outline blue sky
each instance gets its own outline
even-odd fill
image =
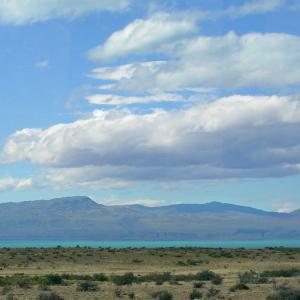
[[[135,0],[109,1],[44,1],[30,0],[26,2],[0,0],[1,75],[0,146],[0,202],[42,199],[70,195],[88,195],[105,204],[134,203],[153,205],[218,201],[248,205],[270,210],[288,211],[299,207],[300,161],[300,49],[299,4],[295,1],[281,0],[215,1],[139,1]]]

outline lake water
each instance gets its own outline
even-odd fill
[[[175,248],[183,247],[224,248],[246,248],[250,249],[270,247],[300,248],[300,240],[252,240],[250,241],[0,241],[0,248],[6,247],[13,248],[24,248],[29,247],[38,248],[43,247],[43,248],[60,246],[65,247],[76,247],[77,245],[82,247],[87,246],[87,247],[120,248],[118,249],[131,247],[134,248],[162,248],[177,247]]]

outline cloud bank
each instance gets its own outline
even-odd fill
[[[300,38],[294,35],[279,33],[252,33],[238,36],[234,31],[222,36],[201,36],[172,43],[168,47],[164,47],[160,50],[170,58],[166,61],[146,62],[123,65],[112,68],[98,68],[92,71],[91,76],[100,79],[108,79],[117,81],[113,88],[136,91],[155,90],[167,91],[190,88],[204,88],[233,89],[249,87],[273,89],[280,89],[300,85]]]
[[[60,124],[44,129],[24,129],[10,136],[1,154],[2,162],[10,163],[22,160],[26,160],[50,170],[52,178],[61,178],[55,182],[96,182],[105,180],[119,183],[139,181],[167,181],[236,178],[251,177],[272,177],[296,174],[300,172],[300,97],[258,96],[235,96],[222,98],[212,102],[172,111],[157,110],[147,114],[138,114],[125,110],[95,111],[85,118],[69,124]]]

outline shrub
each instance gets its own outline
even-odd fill
[[[196,280],[208,281],[212,280],[215,276],[216,274],[214,272],[210,271],[205,271],[197,273],[195,277],[198,279]]]
[[[292,269],[281,270],[265,271],[261,273],[261,276],[264,277],[292,277],[300,275],[300,271],[299,269],[291,268]]]
[[[0,286],[4,286],[3,287],[7,285],[8,284],[6,278],[0,277]]]
[[[132,273],[127,273],[123,275],[116,275],[111,277],[112,282],[116,284],[117,285],[130,285],[134,282],[135,278],[134,274]]]
[[[63,282],[63,280],[61,276],[57,274],[48,274],[50,275],[46,275],[44,279],[44,283],[47,285],[61,285]]]
[[[77,287],[77,291],[84,292],[88,292],[97,291],[97,285],[91,282],[86,281],[84,282],[79,283]]]
[[[135,294],[136,293],[132,292],[128,294],[129,299],[135,299]]]
[[[1,291],[1,294],[4,295],[9,294],[7,293],[11,292],[12,288],[11,290],[11,287],[7,286],[4,286]]]
[[[205,281],[210,281],[214,284],[218,285],[222,283],[223,278],[219,275],[211,271],[202,271],[204,272],[200,272],[195,275],[195,279]]]
[[[120,289],[119,287],[115,289],[115,295],[118,299],[119,298],[122,296],[122,292],[121,287]]]
[[[18,278],[16,282],[16,286],[23,289],[27,289],[30,288],[30,283],[29,279],[28,279],[24,277],[19,277],[21,278]]]
[[[300,298],[300,292],[299,288],[298,290],[286,287],[281,287],[279,290],[279,291],[272,295],[267,296],[267,300],[299,300]]]
[[[189,297],[189,299],[194,300],[194,299],[198,299],[202,298],[202,293],[194,289],[190,294]]]
[[[12,293],[11,293],[7,295],[6,300],[16,300],[16,299]]]
[[[41,293],[37,298],[37,300],[63,300],[63,298],[54,292],[49,292],[51,293]]]
[[[99,281],[103,282],[104,281],[108,281],[108,278],[105,274],[101,273],[99,274],[94,274],[92,277],[93,280],[95,281]]]
[[[249,284],[247,283],[256,284],[268,283],[268,278],[264,276],[260,275],[253,271],[248,271],[250,272],[244,272],[246,273],[239,274],[239,282],[243,284]]]
[[[204,284],[203,282],[195,282],[194,284],[194,288],[202,288]]]
[[[229,291],[233,292],[237,290],[249,290],[249,288],[246,284],[240,283],[237,284],[229,289],[231,290]]]
[[[216,274],[211,280],[212,283],[216,285],[220,285],[222,283],[223,279],[221,276]]]
[[[172,300],[173,298],[172,294],[167,291],[158,291],[160,292],[156,292],[152,294],[152,298],[158,299],[161,300]]]
[[[171,281],[172,279],[176,281],[181,280],[176,277],[178,276],[173,276],[173,278],[169,272],[164,272],[166,273],[153,273],[143,276],[142,276],[138,278],[138,282],[154,282],[158,285],[160,285],[164,283],[164,282]]]
[[[213,287],[209,289],[207,293],[207,298],[215,297],[220,291],[215,289],[215,287],[214,289]]]

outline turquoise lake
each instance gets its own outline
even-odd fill
[[[270,247],[300,248],[300,240],[253,240],[249,241],[0,241],[0,248],[6,247],[13,248],[22,248],[31,247],[36,248],[45,247],[43,248],[60,246],[65,247],[74,247],[78,246],[85,247],[121,248],[148,248],[191,247],[216,248],[246,248],[250,249]]]

